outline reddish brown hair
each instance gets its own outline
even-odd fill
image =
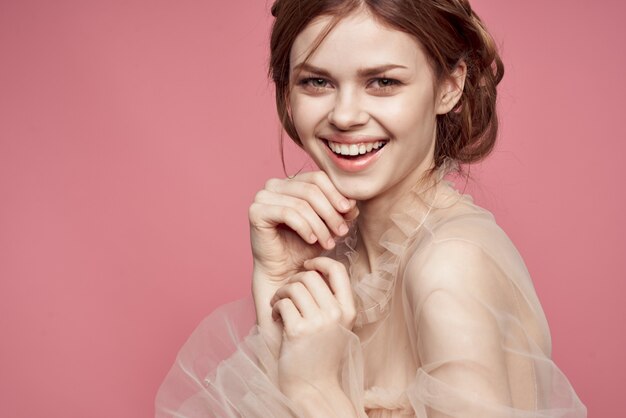
[[[302,145],[288,110],[288,101],[290,86],[290,52],[296,37],[315,18],[321,16],[333,17],[329,24],[321,34],[306,58],[310,57],[326,36],[340,20],[361,7],[366,7],[377,20],[384,25],[412,35],[421,43],[431,63],[437,82],[450,76],[462,59],[468,67],[463,93],[460,100],[451,112],[437,116],[437,132],[433,171],[449,161],[465,164],[474,163],[486,157],[493,149],[497,135],[498,123],[496,108],[496,87],[503,77],[504,68],[493,39],[467,0],[276,0],[271,10],[275,18],[271,33],[269,74],[276,86],[276,104],[280,120],[286,132],[298,145]]]

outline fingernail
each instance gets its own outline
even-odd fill
[[[344,223],[342,223],[339,227],[339,229],[338,230],[340,235],[345,235],[349,230],[348,226]]]
[[[340,203],[340,208],[343,210],[349,210],[350,208],[350,202],[347,200],[342,200]]]
[[[312,244],[316,242],[317,238],[314,234],[311,234],[309,238],[309,242]]]
[[[335,242],[332,238],[327,241],[327,247],[328,245],[329,249],[331,249],[335,247]]]

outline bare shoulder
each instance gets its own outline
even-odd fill
[[[409,303],[416,305],[420,304],[435,293],[471,297],[489,305],[499,304],[510,296],[506,278],[491,255],[488,254],[480,244],[462,237],[454,237],[438,240],[434,240],[424,247],[418,249],[410,254],[403,275],[404,292],[407,296]]]

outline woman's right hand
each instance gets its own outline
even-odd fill
[[[250,231],[255,277],[259,275],[266,281],[276,285],[282,285],[293,275],[302,270],[302,265],[305,260],[319,256],[323,250],[332,249],[335,245],[335,237],[345,235],[348,231],[347,221],[355,219],[358,213],[355,201],[345,198],[335,187],[324,171],[313,171],[299,174],[290,179],[269,179],[264,188],[256,194],[255,199],[249,209]]]

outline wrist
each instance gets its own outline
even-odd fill
[[[264,269],[255,265],[252,272],[252,284],[253,290],[258,289],[261,291],[268,289],[274,292],[279,288],[288,282],[288,278],[280,277],[269,273]]]
[[[275,293],[284,283],[272,279],[271,276],[266,275],[264,272],[255,268],[253,271],[253,275],[251,289],[257,317],[257,324],[265,328],[265,327],[274,328],[275,324],[272,318],[272,309],[270,302]]]

